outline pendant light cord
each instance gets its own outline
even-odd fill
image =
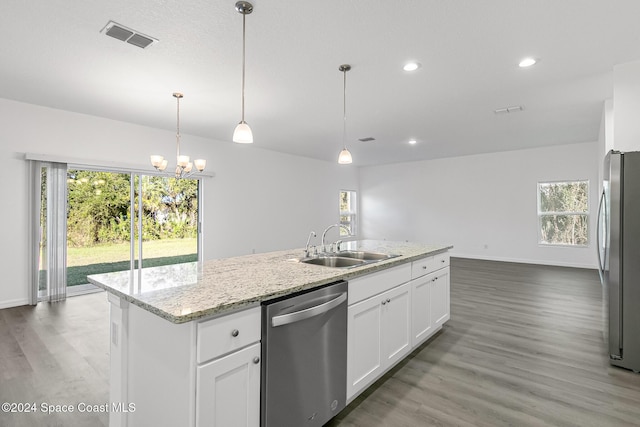
[[[347,121],[346,114],[346,74],[347,70],[346,67],[343,71],[343,148],[346,149],[346,119]]]
[[[245,97],[245,48],[246,42],[245,44],[246,34],[245,26],[246,18],[246,12],[243,12],[243,37],[242,60],[242,93],[241,97],[242,101],[241,104],[242,116],[241,120],[244,124]]]

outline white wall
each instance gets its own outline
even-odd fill
[[[640,61],[636,61],[614,66],[614,96],[613,100],[614,122],[615,124],[614,129],[613,148],[619,151],[640,151],[640,121],[638,117],[640,110]]]
[[[207,170],[215,173],[217,177],[204,180],[204,258],[208,259],[304,246],[309,231],[314,230],[319,233],[328,225],[338,221],[338,198],[340,188],[358,189],[357,172],[355,168],[260,149],[259,141],[249,146],[210,140],[182,134],[182,151],[194,158],[202,157],[208,159]],[[0,265],[3,277],[0,293],[0,308],[27,303],[28,243],[26,239],[28,227],[28,171],[24,153],[29,152],[90,160],[95,159],[125,163],[149,169],[148,156],[152,154],[164,154],[169,158],[175,149],[175,133],[116,121],[0,99],[0,125],[2,132],[0,147],[0,178],[4,188],[0,222],[3,226],[0,255]]]
[[[454,245],[453,256],[546,264],[597,268],[594,240],[598,198],[598,165],[600,161],[597,142],[541,148],[360,168],[360,183],[363,236]],[[537,182],[543,181],[574,180],[590,180],[591,245],[585,248],[539,246],[537,238]]]

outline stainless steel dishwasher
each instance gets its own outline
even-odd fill
[[[346,400],[347,332],[347,282],[340,281],[321,288],[264,302],[262,310],[262,363],[261,402],[261,427],[290,427],[321,426],[345,407]]]

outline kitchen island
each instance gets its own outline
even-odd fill
[[[165,425],[199,426],[204,425],[259,425],[260,346],[260,302],[342,280],[349,280],[349,321],[355,329],[367,327],[358,323],[356,313],[386,292],[406,289],[405,329],[408,342],[389,359],[363,376],[351,369],[353,379],[348,387],[350,400],[423,341],[437,331],[448,318],[448,246],[369,240],[346,242],[342,250],[363,250],[398,255],[392,258],[346,269],[305,264],[297,261],[304,255],[302,249],[274,252],[222,259],[90,276],[90,281],[108,291],[111,304],[111,345],[110,426]],[[357,367],[371,359],[367,347],[370,343],[357,341],[361,334],[353,332],[349,338],[349,347],[354,357],[353,366]],[[429,297],[431,292],[441,298],[437,312],[447,312],[435,319],[430,300],[421,302],[428,305],[422,310],[410,296]],[[439,271],[447,274],[439,282],[432,275]],[[357,361],[358,353],[366,353],[366,360]],[[443,285],[425,293],[436,282]],[[427,334],[421,326],[426,321]],[[369,308],[361,313],[373,313]]]

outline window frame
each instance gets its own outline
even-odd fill
[[[358,236],[358,213],[357,190],[340,189],[339,193],[339,203],[338,207],[339,211],[338,219],[338,223],[349,228],[351,234],[343,234],[344,228],[340,227],[339,234],[341,238],[350,238]],[[342,193],[349,193],[349,201],[350,209],[344,212],[341,208]],[[341,220],[343,216],[348,216],[349,220],[347,224]]]
[[[578,248],[587,248],[591,246],[591,213],[590,179],[569,179],[571,180],[538,181],[536,186],[537,192],[537,235],[538,245],[542,247],[555,247]],[[586,184],[587,207],[585,211],[557,211],[541,212],[541,185],[568,184],[573,184],[575,183],[582,183]],[[587,229],[585,244],[574,244],[560,243],[544,242],[542,238],[542,218],[546,216],[555,216],[553,215],[576,216],[585,216]]]

